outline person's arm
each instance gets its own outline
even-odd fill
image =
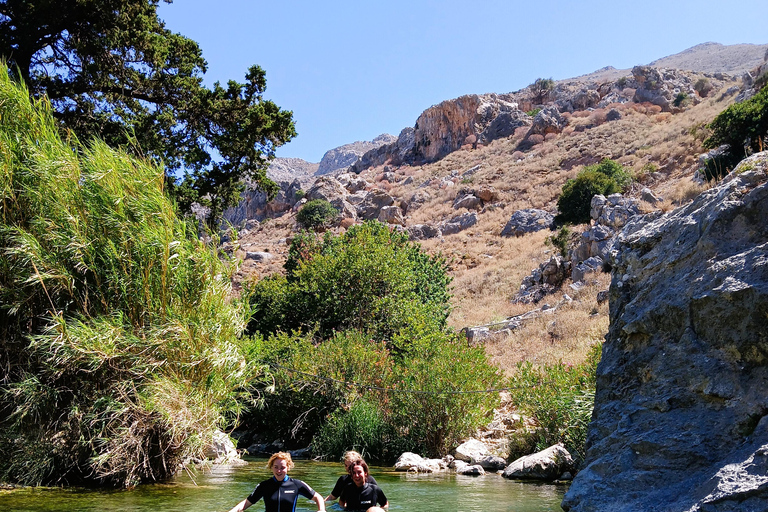
[[[343,489],[344,481],[344,476],[340,476],[337,480],[336,484],[335,484],[333,489],[329,495],[325,499],[325,501],[331,501],[335,500],[340,496]]]
[[[229,512],[241,512],[245,510],[250,507],[252,504],[247,498],[242,501],[242,502],[238,503],[235,507],[230,510]]]
[[[320,512],[325,512],[325,504],[323,498],[319,493],[315,492],[312,498],[311,499],[317,504],[318,510]]]

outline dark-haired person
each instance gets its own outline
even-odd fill
[[[350,474],[352,479],[352,483],[346,485],[339,498],[339,504],[345,509],[351,511],[366,511],[370,512],[378,510],[379,508],[388,509],[389,504],[387,499],[383,492],[377,484],[369,483],[367,479],[369,471],[366,463],[361,460],[353,463],[350,469]]]
[[[264,500],[266,512],[287,512],[295,510],[297,501],[300,495],[312,500],[317,504],[319,512],[325,512],[325,506],[321,495],[315,491],[304,482],[288,477],[287,472],[294,467],[290,454],[286,452],[279,452],[272,455],[268,462],[267,466],[273,472],[273,477],[259,483],[251,494],[228,512],[239,512],[244,511],[260,499]]]
[[[346,474],[339,477],[332,491],[325,499],[327,501],[332,501],[337,499],[347,484],[352,483],[352,479],[350,473],[350,468],[354,462],[364,460],[361,454],[355,451],[347,451],[342,459],[345,467]],[[377,484],[377,483],[374,477],[369,475],[367,481],[370,483]]]

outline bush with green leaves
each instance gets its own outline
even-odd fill
[[[587,428],[591,419],[594,401],[596,368],[601,356],[602,343],[595,343],[584,363],[574,366],[562,362],[538,368],[529,362],[520,363],[517,374],[510,381],[512,401],[536,426],[529,436],[535,442],[535,450],[542,450],[561,441],[579,464],[584,459]],[[529,449],[525,438],[522,443],[513,443]]]
[[[597,194],[606,195],[622,192],[633,180],[620,164],[610,159],[604,159],[598,164],[586,166],[581,170],[575,179],[570,179],[565,183],[557,203],[559,213],[554,220],[559,223],[570,223],[575,224],[586,223],[590,222],[590,210],[592,198]]]
[[[763,151],[766,147],[766,136],[768,136],[768,87],[763,87],[757,94],[750,99],[730,106],[722,112],[708,125],[712,132],[711,136],[704,141],[704,147],[712,149],[717,148],[723,145],[727,146],[726,152],[712,163],[712,168],[708,174],[716,178],[730,172],[742,160],[754,152]]]
[[[0,145],[3,160],[0,187],[0,365],[4,370],[4,392],[0,397],[0,480],[28,484],[98,483],[122,487],[171,477],[185,457],[202,455],[205,444],[241,410],[242,391],[260,370],[244,363],[249,344],[239,337],[245,325],[247,307],[229,300],[231,266],[222,261],[216,251],[200,242],[197,231],[177,217],[173,204],[164,194],[163,168],[131,157],[96,140],[86,147],[73,138],[62,141],[48,102],[30,100],[29,92],[12,81],[3,67],[0,73]]]
[[[319,337],[328,337],[334,330],[354,329],[370,331],[380,340],[391,339],[393,334],[417,320],[430,322],[438,329],[444,327],[449,310],[449,278],[443,257],[427,255],[403,233],[396,231],[376,220],[352,227],[339,237],[329,232],[321,239],[313,233],[302,233],[293,239],[285,265],[287,276],[275,275],[249,286],[250,300],[254,312],[248,327],[249,332],[259,332],[265,335],[278,331],[317,329]]]
[[[327,228],[335,222],[339,215],[339,211],[327,201],[323,199],[315,199],[306,203],[299,211],[296,215],[296,220],[299,225],[306,229],[318,230]]]

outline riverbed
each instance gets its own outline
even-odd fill
[[[264,459],[249,459],[249,465],[241,467],[217,467],[190,473],[182,472],[169,483],[140,486],[130,490],[111,491],[75,488],[26,488],[0,492],[0,510],[4,512],[86,512],[107,510],[111,512],[154,512],[227,511],[250,493],[258,482],[271,476]],[[567,488],[565,485],[524,482],[507,480],[496,474],[474,477],[445,473],[413,475],[393,471],[389,468],[372,466],[371,471],[388,498],[391,512],[562,512],[560,503]],[[324,496],[328,495],[336,480],[342,473],[342,464],[308,461],[296,461],[296,467],[290,472],[290,476],[303,480]],[[296,511],[304,512],[317,510],[313,502],[300,498]],[[328,503],[328,511],[342,511],[338,505]],[[248,510],[264,511],[261,501]]]

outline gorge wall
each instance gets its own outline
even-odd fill
[[[588,437],[585,465],[564,497],[563,508],[569,512],[768,511],[768,151],[745,159],[730,176],[689,204],[669,213],[632,220],[615,240],[611,253],[610,325],[598,371],[595,407]]]

